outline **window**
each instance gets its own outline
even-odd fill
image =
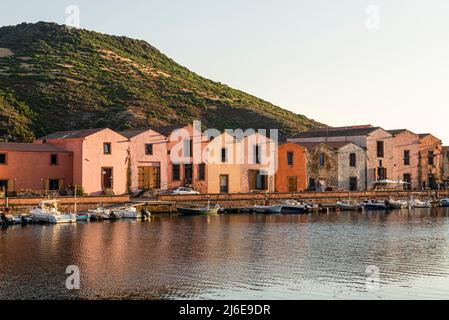
[[[153,155],[153,144],[145,144],[145,154],[148,155]]]
[[[256,175],[256,183],[255,190],[266,190],[267,188],[267,178],[268,178],[265,172],[259,171],[258,171]]]
[[[287,162],[289,166],[292,166],[293,164],[294,159],[293,161],[293,159],[294,153],[290,151],[288,152],[287,153]]]
[[[173,181],[177,181],[180,180],[180,165],[178,164],[173,164],[172,167],[172,179]]]
[[[4,193],[8,192],[8,180],[0,180],[0,192],[6,192]]]
[[[324,153],[320,153],[319,156],[319,165],[320,167],[324,167],[325,163],[325,157]]]
[[[377,157],[382,158],[384,157],[384,141],[377,141]]]
[[[203,163],[199,164],[198,165],[198,178],[200,181],[204,181],[205,179],[205,164]]]
[[[221,161],[222,163],[226,163],[228,159],[227,148],[222,148],[221,151]]]
[[[58,155],[56,154],[51,154],[50,159],[51,157],[50,161],[51,165],[57,165],[58,163]]]
[[[111,154],[111,143],[104,143],[103,146],[103,150],[104,154]]]
[[[410,150],[404,150],[404,165],[409,166],[410,164]]]
[[[434,165],[434,155],[433,151],[429,151],[428,154],[428,165]]]
[[[260,161],[260,147],[259,145],[255,145],[254,154],[255,163],[258,164],[262,163]]]
[[[184,156],[187,157],[192,157],[193,143],[192,139],[185,139],[184,142]]]
[[[356,155],[355,153],[351,153],[350,156],[350,167],[356,167]]]
[[[5,153],[0,153],[0,164],[6,165],[7,163],[7,158]]]
[[[49,182],[49,190],[59,190],[59,180],[57,179],[50,179]]]
[[[349,190],[352,191],[357,191],[358,187],[357,189],[358,183],[358,178],[356,177],[350,177],[349,180]]]

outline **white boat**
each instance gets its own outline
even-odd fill
[[[97,207],[99,208],[88,210],[88,212],[92,220],[103,220],[108,218],[109,216],[109,210],[102,207]]]
[[[54,223],[76,223],[76,215],[71,213],[64,214],[59,211],[59,200],[45,200],[40,203],[38,207],[30,211],[31,216],[33,220],[37,222]]]
[[[280,214],[282,210],[283,205],[267,206],[260,206],[256,205],[253,207],[253,211],[257,213],[274,214]]]
[[[358,210],[362,208],[362,205],[358,202],[355,200],[345,200],[341,201],[338,201],[337,204],[337,208],[341,210],[348,211],[354,211]]]
[[[111,210],[113,213],[123,218],[134,219],[141,217],[141,213],[140,215],[135,207],[128,206],[123,209]]]
[[[410,201],[410,206],[414,208],[431,208],[432,206],[431,202],[429,200],[425,201],[420,201],[419,199],[415,199]]]

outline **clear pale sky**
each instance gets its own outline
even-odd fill
[[[77,5],[80,10],[80,26],[87,29],[146,40],[179,63],[199,74],[255,95],[283,107],[333,126],[371,123],[389,129],[406,127],[418,133],[431,132],[449,143],[449,18],[449,0],[338,0],[279,0],[275,1],[237,0],[216,1],[212,0],[106,1],[0,0],[0,25],[11,25],[23,22],[52,21],[65,24],[66,18],[65,10],[68,5]]]

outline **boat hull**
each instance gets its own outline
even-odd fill
[[[308,212],[308,208],[304,206],[282,206],[281,213],[286,214],[307,214]]]
[[[54,224],[71,223],[75,223],[76,221],[76,216],[73,214],[56,215],[48,214],[34,214],[33,213],[32,218],[34,222],[38,222]]]
[[[182,215],[217,215],[218,213],[219,208],[177,208],[177,212]]]

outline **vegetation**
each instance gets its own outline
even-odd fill
[[[223,128],[278,128],[285,134],[321,125],[303,116],[290,112],[243,92],[201,77],[176,63],[146,42],[123,37],[106,35],[86,30],[72,29],[52,23],[39,22],[35,24],[24,24],[0,28],[0,139],[11,141],[29,141],[34,137],[61,130],[101,127],[120,129],[151,126],[156,127],[187,123],[200,118],[206,127]]]

